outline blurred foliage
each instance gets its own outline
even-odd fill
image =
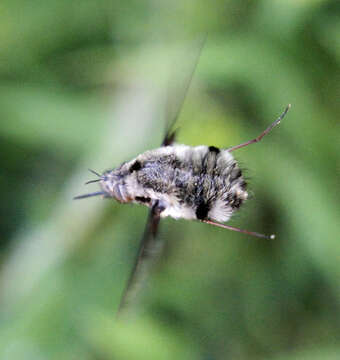
[[[0,204],[0,359],[224,359],[331,360],[340,358],[340,253],[339,230],[339,114],[340,2],[323,0],[295,1],[272,0],[169,1],[43,0],[2,0],[0,4],[0,136],[2,200]],[[188,221],[162,220],[160,237],[167,242],[163,260],[149,281],[136,315],[130,319],[116,321],[115,315],[121,294],[133,263],[147,211],[144,207],[122,205],[96,198],[73,203],[72,196],[97,188],[95,184],[83,187],[88,167],[100,170],[113,167],[146,149],[159,146],[164,126],[168,84],[177,90],[171,94],[182,96],[197,41],[207,33],[208,37],[179,119],[179,142],[192,145],[205,144],[226,147],[248,140],[261,132],[291,102],[292,108],[281,125],[260,143],[240,150],[234,154],[246,171],[253,197],[231,221],[233,225],[260,232],[277,234],[276,241],[266,241]]]

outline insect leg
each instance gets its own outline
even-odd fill
[[[211,221],[212,220],[201,220],[202,222],[219,227],[230,230],[247,234],[253,236],[261,238],[271,239],[269,240],[275,239],[275,235],[274,234],[270,235],[266,235],[259,233],[246,230],[238,228],[223,224]]]
[[[287,113],[291,106],[291,104],[289,104],[281,115],[266,129],[257,137],[256,138],[251,140],[244,143],[238,144],[240,145],[232,146],[226,150],[230,152],[236,150],[249,145],[253,143],[259,142],[262,138],[270,132],[274,127],[278,125]]]

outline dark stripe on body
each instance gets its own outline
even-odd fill
[[[129,170],[131,174],[133,171],[137,171],[141,169],[141,164],[137,159],[131,166]]]
[[[152,200],[151,199],[147,197],[143,197],[137,196],[135,198],[136,201],[144,203],[148,203]]]
[[[196,215],[197,219],[202,220],[206,219],[209,211],[210,210],[210,206],[205,202],[203,201],[201,202],[200,202],[196,210]]]
[[[220,151],[220,149],[214,146],[209,146],[208,148],[210,152],[215,152],[217,155]]]

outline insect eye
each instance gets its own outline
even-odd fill
[[[131,174],[133,171],[137,171],[141,169],[141,164],[137,159],[131,166],[129,170]]]

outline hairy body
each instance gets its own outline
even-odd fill
[[[184,145],[175,144],[144,152],[129,162],[124,163],[116,169],[104,172],[101,177],[100,184],[105,197],[112,197],[123,203],[133,202],[143,204],[152,208],[157,201],[161,217],[169,216],[176,218],[207,220],[214,220],[220,222],[226,222],[235,210],[239,208],[243,201],[247,199],[246,183],[243,178],[241,170],[229,151],[210,146],[202,146],[192,147]]]
[[[276,126],[280,123],[290,108],[290,103],[280,116],[256,138],[226,149],[219,149],[213,146],[199,146],[193,147],[185,145],[173,144],[175,132],[167,134],[160,148],[144,152],[131,161],[124,163],[117,168],[100,174],[92,170],[89,170],[99,177],[86,183],[99,182],[102,191],[76,196],[75,199],[82,199],[94,196],[102,195],[107,198],[113,198],[122,203],[138,203],[143,204],[151,208],[151,218],[158,222],[160,217],[170,216],[177,219],[200,220],[209,224],[263,238],[273,239],[274,235],[267,236],[262,234],[222,224],[228,220],[247,198],[246,184],[241,171],[231,152],[258,142]],[[152,232],[156,232],[157,224]]]

